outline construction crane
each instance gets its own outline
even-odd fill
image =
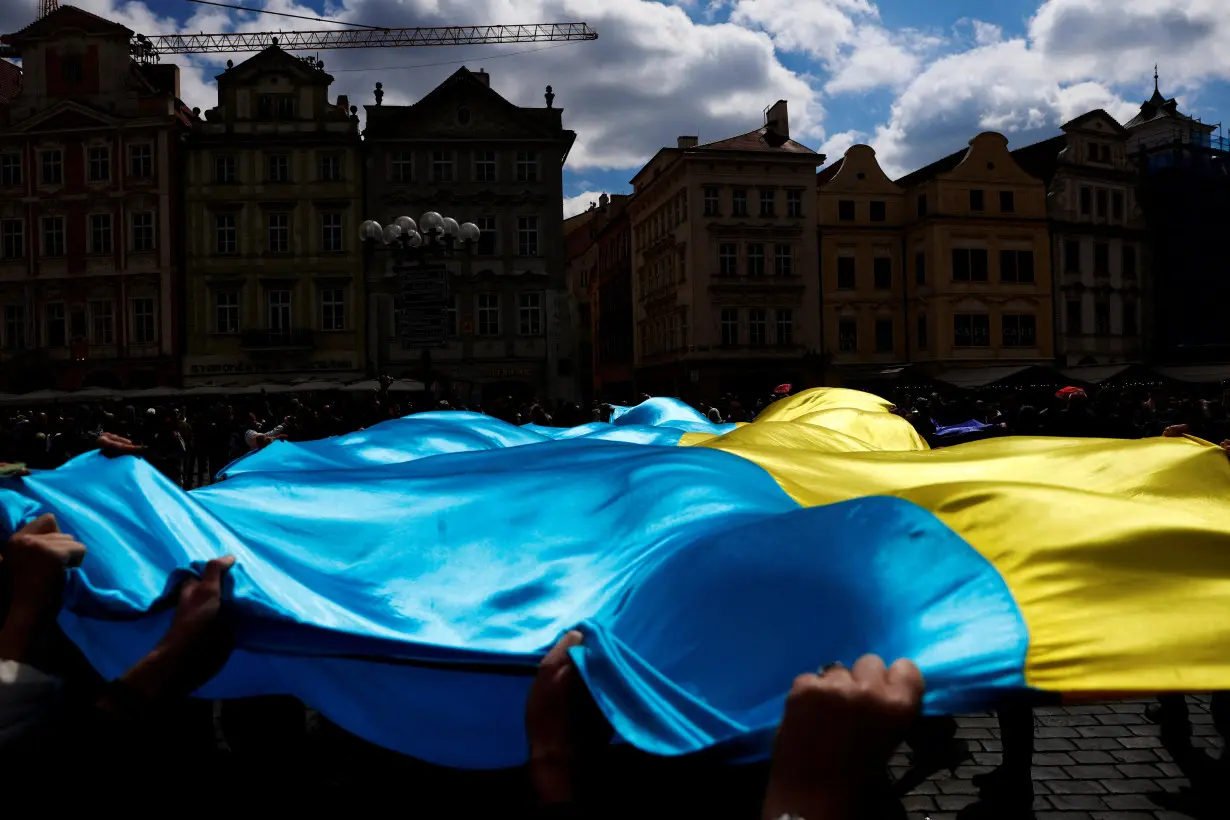
[[[510,25],[385,28],[367,27],[349,30],[336,29],[277,32],[262,32],[148,36],[135,34],[129,49],[135,59],[147,63],[158,61],[162,55],[255,52],[274,44],[288,50],[310,50],[374,48],[392,48],[580,41],[597,40],[598,33],[585,22]],[[58,0],[40,0],[39,19],[59,8]],[[19,57],[4,36],[0,38],[0,57]]]

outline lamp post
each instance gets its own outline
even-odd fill
[[[365,220],[359,228],[366,260],[379,250],[391,253],[394,264],[393,275],[398,278],[403,312],[416,308],[427,312],[434,308],[445,310],[448,294],[446,274],[442,273],[440,279],[434,282],[430,276],[433,261],[471,254],[477,244],[482,231],[471,222],[459,223],[434,211],[429,211],[421,216],[417,223],[410,216],[401,216],[384,226],[374,220]],[[443,331],[434,339],[411,339],[400,329],[403,347],[408,349],[416,344],[422,345],[421,365],[424,386],[429,390],[432,383],[432,367],[431,348],[443,343]],[[379,334],[376,342],[377,370],[381,370]]]

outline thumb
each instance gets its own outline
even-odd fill
[[[40,535],[56,533],[60,532],[57,522],[53,514],[48,513],[40,516],[21,528],[20,532],[32,535]]]
[[[233,555],[228,555],[221,558],[211,560],[207,563],[202,576],[202,583],[214,587],[220,587],[223,578],[235,564],[235,559]]]

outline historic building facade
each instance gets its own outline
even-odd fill
[[[635,316],[632,279],[632,239],[627,196],[617,196],[612,199],[609,211],[597,234],[597,272],[590,280],[593,352],[593,394],[605,401],[629,403],[635,399],[634,364],[634,342]]]
[[[405,106],[382,105],[380,88],[375,105],[366,106],[367,193],[365,217],[386,224],[403,214],[416,219],[429,210],[479,226],[483,233],[473,253],[443,261],[451,273],[451,316],[448,338],[443,346],[426,352],[403,347],[396,334],[397,297],[391,258],[372,253],[366,274],[370,295],[366,305],[371,368],[382,372],[428,378],[456,400],[476,404],[499,397],[566,396],[575,391],[577,361],[565,277],[566,256],[562,207],[562,167],[577,135],[563,126],[562,110],[554,107],[554,94],[548,87],[544,107],[518,107],[493,91],[488,73],[462,68],[416,103]]]
[[[895,182],[904,191],[906,220],[904,251],[908,264],[905,324],[911,339],[909,360],[944,367],[996,364],[1007,365],[1052,364],[1054,359],[1052,287],[1045,183],[1020,169],[1009,151],[1006,136],[985,132],[973,138],[968,147]]]
[[[820,322],[823,342],[829,364],[848,372],[860,365],[906,362],[911,358],[911,343],[904,310],[907,291],[905,276],[904,241],[905,207],[904,192],[883,173],[870,146],[854,145],[840,160],[817,174],[817,214],[819,239],[821,295]]]
[[[272,47],[218,75],[218,105],[207,111],[190,139],[186,165],[187,277],[185,384],[285,382],[297,379],[352,380],[365,375],[363,320],[364,285],[359,247],[362,174],[358,121],[345,96],[329,101],[331,78],[317,63]]]
[[[1012,152],[1020,167],[1047,183],[1051,237],[1050,252],[1055,289],[1056,354],[1060,365],[1116,364],[1137,361],[1144,355],[1144,291],[1148,269],[1143,215],[1137,200],[1138,171],[1128,149],[1129,132],[1103,110],[1093,110],[1061,126],[1062,135]]]
[[[676,147],[662,149],[633,177],[634,194],[627,207],[632,235],[632,279],[635,310],[634,360],[638,390],[654,394],[710,397],[717,392],[766,393],[779,382],[808,382],[813,358],[819,358],[820,336],[815,307],[819,298],[816,270],[815,170],[824,157],[790,138],[787,103],[781,100],[766,110],[765,125],[744,135],[699,146],[694,137],[680,137]]]
[[[23,72],[15,94],[13,76],[0,109],[0,381],[5,390],[150,387],[178,381],[179,286],[181,274],[180,137],[195,118],[179,100],[177,67],[140,65],[129,56],[130,29],[67,5],[11,36],[11,45],[22,57]]]

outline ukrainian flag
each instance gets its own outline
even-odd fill
[[[712,425],[680,402],[656,399],[620,413],[612,422],[567,429],[516,427],[470,412],[425,413],[324,441],[276,444],[231,464],[222,483],[184,494],[142,461],[85,455],[59,469],[4,483],[0,529],[11,530],[47,510],[92,550],[69,582],[61,625],[103,675],[118,675],[157,642],[170,617],[162,603],[183,574],[226,552],[238,556],[228,593],[239,619],[238,651],[202,697],[293,694],[363,738],[444,765],[481,768],[514,765],[524,760],[523,708],[533,666],[564,630],[580,626],[587,638],[573,656],[620,739],[653,753],[676,755],[717,747],[735,757],[764,754],[794,675],[868,652],[915,659],[927,678],[926,711],[941,714],[983,708],[1005,695],[1033,692],[1070,697],[1230,688],[1230,463],[1222,449],[1189,437],[1129,441],[1003,437],[932,451],[886,402],[869,394],[821,388],[776,402],[751,425]]]

